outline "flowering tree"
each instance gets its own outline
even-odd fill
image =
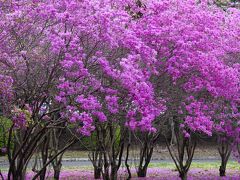
[[[39,12],[37,2],[25,1],[23,2],[15,1],[9,2],[1,2],[1,41],[1,72],[4,77],[10,76],[12,80],[6,81],[8,89],[12,86],[11,101],[6,101],[9,96],[5,96],[5,101],[1,101],[8,109],[8,113],[9,117],[12,121],[12,125],[9,131],[8,146],[8,157],[10,166],[8,176],[9,179],[13,179],[24,178],[27,165],[33,154],[47,136],[52,128],[57,127],[66,120],[60,119],[54,120],[54,116],[59,110],[55,105],[54,99],[56,90],[56,83],[58,82],[59,70],[59,62],[62,58],[61,54],[53,54],[49,48],[50,43],[46,36],[53,25],[47,16],[45,19]],[[41,173],[41,179],[44,179],[45,167]],[[13,149],[9,146],[13,144]]]
[[[218,136],[218,142],[219,146],[218,149],[221,159],[221,165],[219,170],[220,174],[220,176],[225,176],[226,168],[227,163],[237,138],[236,133],[236,129],[238,128],[238,124],[237,120],[239,117],[238,110],[233,106],[235,105],[227,105],[226,102],[223,102],[223,106],[220,106],[221,104],[219,101],[218,105],[218,109],[221,107],[221,108],[218,112],[216,117],[215,118],[215,124],[214,129],[216,133]]]
[[[91,136],[94,131],[97,140],[95,153],[100,153],[99,166],[94,165],[95,169],[100,169],[104,179],[117,179],[117,173],[120,166],[126,142],[126,138],[130,131],[139,131],[152,135],[146,137],[155,140],[159,133],[161,123],[157,124],[160,120],[173,120],[176,134],[178,151],[175,156],[167,141],[168,148],[182,179],[186,179],[191,163],[196,145],[195,134],[204,134],[211,136],[215,129],[219,134],[220,130],[215,128],[223,116],[232,110],[225,111],[224,107],[239,103],[239,62],[234,61],[240,49],[239,32],[239,11],[235,9],[222,10],[210,2],[190,0],[185,1],[175,0],[150,0],[145,2],[126,0],[103,0],[99,1],[57,0],[53,1],[28,0],[22,1],[1,2],[0,23],[0,51],[1,73],[0,96],[6,112],[12,110],[10,117],[13,123],[10,129],[9,144],[12,140],[16,143],[12,151],[8,146],[8,156],[10,164],[9,173],[9,178],[15,178],[18,173],[23,179],[28,162],[38,146],[42,151],[43,166],[34,176],[34,180],[40,175],[44,180],[47,165],[81,136]],[[53,155],[48,156],[49,140],[50,134],[58,128],[67,128],[70,123],[74,128],[73,138],[63,149]],[[141,176],[146,176],[146,168],[151,158],[150,152],[147,163],[139,166]],[[57,171],[55,178],[59,178],[61,164],[59,160],[54,169]],[[153,151],[153,143],[149,143],[149,151]],[[223,108],[215,107],[221,101]],[[183,162],[186,154],[187,161]],[[10,138],[14,133],[14,139]]]
[[[218,99],[224,99],[231,102],[238,99],[239,89],[239,73],[235,67],[229,64],[228,54],[234,54],[239,53],[239,43],[237,35],[239,31],[238,25],[236,17],[240,17],[238,10],[232,9],[226,12],[208,3],[203,2],[197,3],[194,1],[163,1],[159,2],[153,1],[145,4],[147,7],[143,17],[138,20],[133,26],[138,36],[143,39],[146,44],[156,50],[158,60],[154,65],[159,73],[155,79],[155,90],[159,89],[159,96],[166,99],[167,103],[167,109],[166,114],[174,118],[179,133],[178,137],[182,137],[178,144],[179,146],[187,148],[188,159],[185,166],[183,163],[184,151],[178,152],[180,162],[176,163],[181,177],[184,179],[191,163],[195,145],[191,145],[191,134],[196,133],[202,133],[211,136],[213,132],[214,116],[214,103],[217,103]]]
[[[134,32],[126,28],[132,18],[121,4],[116,2],[115,6],[119,8],[113,10],[111,6],[103,1],[102,3],[83,2],[82,4],[74,2],[70,5],[62,3],[59,7],[66,9],[65,14],[68,14],[67,25],[63,29],[64,33],[59,31],[51,42],[61,41],[67,38],[68,42],[64,61],[61,62],[64,72],[61,81],[58,87],[60,91],[56,99],[65,107],[61,114],[69,119],[69,123],[75,124],[76,130],[81,134],[89,137],[94,130],[97,134],[100,147],[100,151],[104,153],[104,171],[103,173],[105,178],[109,178],[109,167],[111,168],[110,179],[115,179],[119,168],[121,164],[121,159],[123,151],[125,135],[127,130],[126,126],[133,130],[139,128],[144,131],[154,131],[151,124],[161,109],[161,104],[155,101],[153,89],[149,81],[147,76],[149,65],[143,63],[153,61],[150,57],[155,52],[148,47],[144,45],[139,38],[135,38]],[[81,13],[84,5],[88,6],[90,15]],[[66,46],[53,44],[55,52]],[[118,136],[114,132],[120,131]],[[140,63],[146,67],[140,67]],[[121,140],[117,144],[117,138]],[[81,22],[86,20],[88,23]],[[84,15],[84,18],[80,17]]]

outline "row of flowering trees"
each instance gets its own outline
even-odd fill
[[[94,136],[96,142],[89,156],[93,163],[95,177],[101,176],[105,179],[117,179],[117,173],[125,156],[125,164],[131,177],[130,169],[127,160],[132,137],[137,130],[145,134],[138,139],[143,142],[140,148],[140,160],[138,170],[138,176],[146,176],[147,168],[152,156],[153,148],[159,135],[170,130],[169,126],[163,125],[171,123],[171,130],[175,132],[177,143],[177,154],[167,142],[167,146],[182,179],[186,179],[194,153],[198,135],[218,135],[220,144],[219,150],[222,160],[220,171],[221,175],[225,174],[226,164],[232,150],[239,156],[239,108],[240,12],[237,8],[220,9],[213,1],[177,0],[151,0],[145,1],[133,0],[31,0],[17,1],[0,1],[0,88],[1,108],[5,116],[13,122],[8,132],[7,152],[9,163],[8,179],[24,179],[28,163],[36,152],[40,152],[41,168],[33,168],[35,174],[34,178],[45,179],[47,167],[52,164],[54,168],[55,178],[59,178],[63,153],[73,144],[85,136]],[[67,130],[72,133],[63,147],[59,147],[59,138],[63,130]]]

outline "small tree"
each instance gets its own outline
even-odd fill
[[[231,154],[232,149],[231,145],[232,146],[226,139],[227,138],[221,137],[219,137],[218,142],[219,145],[218,150],[219,153],[221,158],[221,164],[219,170],[220,177],[221,176],[226,176],[226,171],[227,163]]]
[[[177,150],[178,151],[174,150],[174,147],[170,145],[167,138],[166,139],[166,144],[171,157],[172,158],[179,173],[179,177],[183,180],[186,180],[187,178],[187,174],[191,165],[197,142],[193,134],[190,134],[190,136],[186,136],[182,131],[179,125],[180,124],[176,125],[175,126],[176,138],[177,142],[176,146]]]

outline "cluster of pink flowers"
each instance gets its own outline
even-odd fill
[[[185,119],[183,124],[180,126],[185,127],[192,129],[191,130],[191,131],[196,132],[204,133],[210,136],[212,135],[213,123],[214,123],[211,116],[211,110],[209,113],[209,108],[203,100],[204,99],[196,101],[193,96],[191,96],[187,98],[186,103],[182,103],[186,116],[185,114]],[[183,114],[183,111],[181,111],[180,114]],[[189,135],[185,133],[187,137]]]
[[[113,114],[119,113],[118,112],[118,107],[119,109],[118,105],[119,107],[118,101],[118,97],[116,96],[106,96],[105,99],[107,103],[107,107],[109,111]]]
[[[25,128],[27,123],[26,116],[27,115],[23,112],[19,110],[15,110],[14,114],[12,118],[12,120],[14,124],[15,128]]]
[[[172,78],[172,84],[183,91],[179,92],[180,101],[185,102],[186,97],[192,97],[192,100],[181,104],[179,115],[184,121],[181,126],[183,127],[186,137],[189,137],[189,129],[194,132],[204,133],[208,135],[212,135],[214,129],[215,115],[220,112],[212,105],[220,99],[230,102],[239,102],[239,61],[237,61],[240,45],[240,41],[236,41],[239,35],[239,22],[235,21],[240,17],[239,10],[233,9],[223,10],[210,3],[202,2],[198,4],[194,1],[169,1],[165,0],[158,2],[153,0],[146,3],[147,9],[144,16],[132,26],[139,38],[140,38],[157,52],[158,61],[154,65],[159,72],[159,78],[166,73]],[[177,101],[174,97],[166,97],[172,102]],[[168,94],[168,87],[164,95]]]
[[[141,7],[131,0],[103,0],[99,1],[75,0],[37,1],[25,0],[27,1],[14,1],[10,4],[6,2],[0,16],[0,28],[4,30],[0,32],[0,50],[1,74],[11,74],[11,78],[6,81],[5,76],[0,76],[0,97],[10,97],[11,85],[19,86],[28,84],[24,80],[26,73],[32,74],[36,73],[39,77],[31,79],[38,82],[34,88],[42,88],[46,84],[58,88],[53,90],[44,92],[44,99],[55,97],[55,101],[62,107],[61,115],[71,123],[75,123],[78,131],[84,135],[90,135],[95,127],[95,122],[105,122],[112,119],[120,120],[120,115],[124,120],[124,124],[132,129],[155,132],[156,128],[152,124],[159,116],[175,108],[167,108],[167,103],[182,110],[176,114],[182,118],[181,127],[186,131],[185,136],[189,136],[188,131],[204,133],[210,136],[215,131],[220,132],[227,131],[229,135],[233,134],[230,125],[235,123],[227,123],[227,118],[216,117],[216,114],[230,114],[213,106],[221,100],[228,102],[225,104],[239,104],[239,77],[240,68],[239,63],[240,39],[239,23],[240,14],[239,10],[231,8],[225,11],[210,2],[202,1],[198,3],[194,0],[183,1],[179,0],[154,0],[144,1]],[[28,37],[28,41],[35,39],[32,50],[25,47],[14,51],[11,43],[14,38]],[[23,114],[19,113],[14,116],[13,121],[18,121],[24,126]],[[52,67],[52,71],[41,74],[37,68],[43,69],[48,66]],[[53,80],[46,79],[46,74],[57,77]],[[174,91],[179,94],[179,98],[171,97]],[[26,63],[28,59],[35,59],[33,64]],[[137,17],[137,13],[143,14]],[[57,68],[57,73],[53,70]],[[13,34],[12,29],[16,30]]]

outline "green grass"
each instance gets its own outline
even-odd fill
[[[1,172],[7,172],[8,170],[8,168],[3,167],[5,168],[2,167],[0,168]]]
[[[63,156],[63,158],[88,158],[88,152],[86,151],[66,151]],[[0,160],[7,160],[7,156],[0,156]],[[32,158],[36,157],[35,156],[35,154],[34,154]]]
[[[83,170],[92,170],[93,171],[94,170],[93,166],[80,166],[82,167],[77,166],[65,167],[63,165],[62,170],[80,170],[78,169]]]
[[[197,168],[205,170],[214,169],[219,169],[220,164],[221,163],[217,161],[215,162],[192,162],[190,169],[193,168]],[[151,163],[149,164],[149,168],[161,168],[172,169],[176,169],[175,164],[172,162],[162,162],[160,163]],[[227,169],[236,170],[240,170],[240,164],[238,162],[234,161],[229,161],[227,167]],[[83,166],[79,167],[75,166],[77,167],[63,167],[64,170],[74,170],[78,169],[87,170],[93,170],[93,167],[91,166]]]
[[[193,168],[208,169],[218,169],[220,165],[220,161],[209,162],[205,161],[207,162],[192,162],[191,167],[189,168]],[[160,163],[150,163],[149,167],[155,167],[171,169],[175,169],[175,164],[172,162],[164,162]],[[227,165],[227,169],[238,170],[240,170],[240,164],[238,162],[234,161],[229,161]]]
[[[214,162],[192,162],[190,169],[192,169],[196,168],[206,170],[215,169],[219,169],[220,164],[221,163],[216,161]],[[149,164],[149,168],[157,168],[176,169],[174,163],[170,162],[163,162],[159,163],[151,163]],[[93,167],[91,166],[80,166],[82,167],[77,166],[65,167],[63,165],[62,170],[80,170],[78,169],[85,170],[93,170]],[[233,161],[229,161],[227,167],[227,169],[236,170],[240,170],[240,164],[237,163],[239,162]],[[8,169],[6,168],[0,168],[2,172],[7,172]],[[32,169],[28,169],[29,172]]]
[[[88,158],[88,152],[86,151],[66,151],[63,156],[63,158]]]

